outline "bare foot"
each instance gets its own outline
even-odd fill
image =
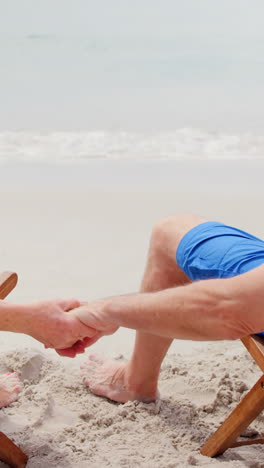
[[[137,385],[137,389],[133,383],[133,378],[128,376],[129,372],[127,363],[113,360],[105,359],[97,355],[93,354],[88,357],[88,359],[81,367],[82,370],[81,375],[83,378],[83,383],[89,387],[94,394],[108,398],[115,401],[124,403],[128,401],[138,400],[148,402],[155,401],[158,397],[158,392],[155,384],[152,389],[149,382],[145,388]]]
[[[3,375],[0,375],[0,408],[4,407],[9,405],[18,399],[18,395],[21,390],[23,386],[22,382],[21,382],[16,373],[16,372],[12,373],[7,373]]]

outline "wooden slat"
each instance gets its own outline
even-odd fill
[[[200,450],[202,454],[211,457],[222,454],[226,449],[230,447],[249,425],[259,414],[264,408],[264,376],[263,374],[254,386],[247,394],[229,416],[220,427],[209,439]]]
[[[261,369],[264,373],[264,339],[259,336],[255,335],[251,335],[243,338],[241,340],[247,349]]]
[[[13,290],[17,283],[18,278],[16,273],[12,272],[4,272],[0,274],[0,299],[3,299]]]
[[[26,466],[28,458],[26,454],[7,437],[4,433],[0,432],[0,460],[7,464],[13,468],[23,468]],[[0,274],[0,299],[3,299],[13,290],[17,283],[18,278],[16,273],[10,272],[5,272]]]
[[[241,441],[238,441],[234,443],[230,446],[230,448],[234,448],[242,446],[251,445],[264,444],[264,438],[261,438],[257,439]]]
[[[0,459],[11,467],[14,468],[23,468],[27,465],[28,458],[23,451],[12,442],[6,435],[1,432],[0,433]]]

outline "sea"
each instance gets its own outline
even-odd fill
[[[85,164],[91,161],[159,161],[264,160],[264,30],[263,26],[264,4],[262,0],[163,0],[96,0],[0,0],[0,166],[19,164],[24,165],[41,164],[66,165]]]

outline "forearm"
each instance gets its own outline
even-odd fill
[[[31,311],[32,306],[24,304],[12,304],[5,301],[0,300],[0,331],[7,331],[21,333],[26,333],[30,323],[30,319]]]
[[[69,311],[80,306],[80,302],[75,299],[58,299],[52,300],[40,301],[28,304],[12,304],[0,300],[0,331],[6,331],[27,334],[42,343],[47,347],[54,348],[58,350],[64,350],[60,354],[70,357],[74,357],[77,353],[84,352],[85,346],[82,341],[85,339],[87,343],[95,342],[98,334],[97,330],[85,325],[79,320],[72,316]]]
[[[244,336],[250,332],[247,328],[242,314],[246,315],[246,304],[243,295],[237,285],[230,280],[208,280],[181,287],[173,288],[154,293],[138,294],[110,299],[105,308],[105,312],[110,320],[119,326],[130,328],[162,336],[181,339],[202,340],[234,339]]]

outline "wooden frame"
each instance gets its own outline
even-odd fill
[[[23,468],[26,466],[28,459],[27,455],[7,437],[4,433],[0,432],[0,460],[7,464],[13,468]],[[3,299],[13,290],[17,283],[18,278],[16,273],[9,272],[5,272],[0,274],[0,299]]]
[[[263,374],[252,388],[246,395],[213,435],[210,437],[200,450],[201,454],[211,457],[219,455],[229,448],[245,445],[258,444],[264,444],[264,438],[251,440],[241,441],[236,442],[236,440],[256,417],[257,417],[264,408],[264,374]],[[256,335],[245,337],[241,340],[247,349],[261,369],[264,372],[264,339]]]

